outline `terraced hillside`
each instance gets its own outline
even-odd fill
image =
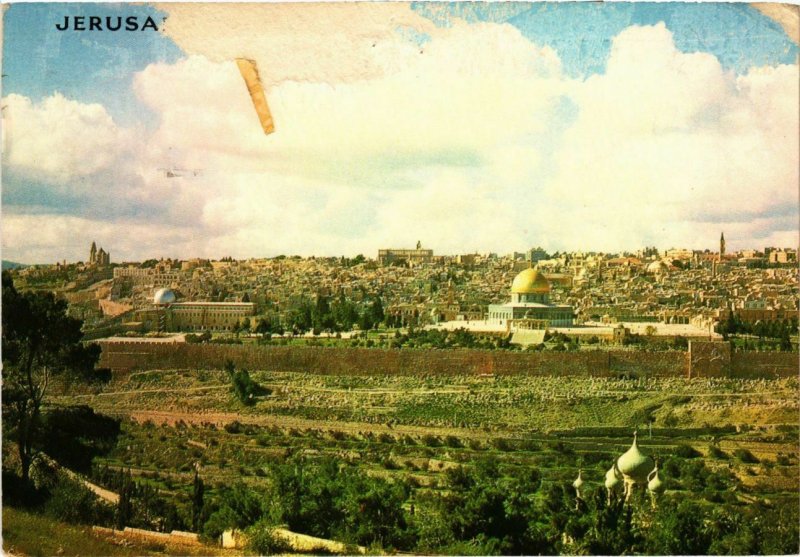
[[[641,429],[644,448],[666,460],[680,447],[690,446],[707,458],[708,466],[728,469],[745,484],[764,492],[797,491],[798,379],[763,380],[717,379],[641,379],[453,376],[444,378],[361,376],[326,376],[295,373],[253,372],[252,379],[272,392],[248,407],[233,397],[225,371],[168,371],[135,372],[119,377],[97,392],[62,392],[51,399],[53,403],[87,404],[103,414],[124,418],[128,442],[121,441],[106,463],[139,472],[187,478],[195,460],[202,462],[205,476],[222,481],[241,476],[257,483],[264,464],[292,453],[339,455],[361,462],[373,473],[415,476],[422,484],[435,484],[438,473],[455,463],[467,463],[489,452],[513,466],[533,466],[546,471],[545,478],[553,482],[574,475],[579,463],[594,469],[584,477],[599,481],[612,460],[629,445],[632,429]],[[755,462],[744,462],[733,455],[742,450],[754,455]]]

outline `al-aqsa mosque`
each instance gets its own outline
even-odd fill
[[[488,306],[488,321],[510,328],[544,329],[550,327],[568,327],[573,324],[574,314],[572,306],[564,305],[554,305],[549,303],[549,298],[551,287],[546,277],[536,268],[531,267],[520,272],[513,280],[511,287],[511,300],[504,304],[493,304]]]

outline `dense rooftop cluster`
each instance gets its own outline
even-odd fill
[[[281,319],[302,300],[345,300],[360,307],[380,298],[389,325],[423,325],[444,321],[484,319],[488,304],[507,301],[512,279],[533,260],[551,284],[550,301],[574,307],[576,323],[650,322],[676,324],[692,324],[707,330],[729,320],[732,313],[745,323],[786,321],[796,316],[798,305],[798,279],[796,271],[796,252],[789,250],[767,250],[767,255],[746,250],[735,254],[670,250],[662,254],[651,248],[636,254],[561,253],[550,256],[538,250],[510,255],[437,256],[420,263],[397,260],[387,264],[360,256],[354,258],[286,257],[241,260],[167,259],[111,265],[102,268],[86,263],[28,267],[14,271],[20,287],[55,289],[67,298],[77,316],[86,319],[90,326],[102,326],[151,303],[154,292],[160,288],[171,288],[181,301],[250,302],[255,303],[254,325],[261,315]]]

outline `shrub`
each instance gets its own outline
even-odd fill
[[[445,445],[451,448],[459,448],[463,447],[462,441],[456,437],[452,435],[448,435],[444,441]]]
[[[569,455],[574,454],[573,448],[561,441],[557,441],[559,442],[552,443],[550,447],[554,451],[564,455]]]
[[[412,446],[417,444],[416,440],[410,436],[408,435],[404,435],[401,440],[402,444],[409,446]]]
[[[378,437],[378,442],[385,444],[392,444],[395,442],[395,438],[387,433],[381,433]]]
[[[484,449],[484,447],[480,440],[476,439],[470,439],[468,443],[470,449],[474,451],[479,451]]]
[[[419,470],[418,466],[411,460],[409,459],[403,462],[403,464],[407,469],[416,471]]]
[[[98,506],[95,495],[86,487],[77,481],[62,477],[52,490],[50,499],[45,503],[45,513],[55,519],[69,523],[90,524],[97,522],[101,515],[105,514]]]
[[[271,394],[271,391],[257,384],[250,376],[248,371],[241,369],[230,374],[233,391],[240,402],[246,405],[251,405],[255,403],[255,397],[259,395],[266,395]]]
[[[228,433],[232,434],[236,434],[241,433],[243,429],[242,424],[238,421],[233,421],[224,425],[224,430]]]
[[[526,451],[533,452],[537,452],[541,450],[541,446],[533,440],[526,439],[519,442],[519,446],[521,450]]]
[[[498,450],[503,451],[512,451],[513,447],[509,441],[504,438],[496,437],[491,440],[492,447]]]
[[[701,456],[699,452],[689,445],[682,444],[675,447],[675,455],[681,458],[685,458],[689,459],[694,458]]]
[[[426,446],[431,447],[439,447],[441,444],[440,439],[436,436],[430,434],[426,434],[426,435],[422,437],[422,441]]]
[[[390,457],[387,457],[383,459],[381,463],[383,467],[384,468],[388,470],[395,470],[399,468],[398,464]]]
[[[4,506],[14,506],[24,508],[30,508],[35,507],[41,504],[47,494],[46,489],[39,489],[35,486],[33,481],[23,482],[21,478],[10,470],[4,468],[2,471],[2,502]]]
[[[729,455],[723,451],[716,445],[711,445],[709,448],[709,456],[718,459],[725,459],[729,458]]]
[[[759,459],[752,454],[749,450],[742,448],[734,450],[734,454],[741,462],[749,464],[754,464],[759,462]]]

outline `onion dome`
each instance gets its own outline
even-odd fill
[[[637,482],[645,483],[649,473],[654,469],[654,462],[652,458],[643,454],[638,448],[637,435],[638,434],[634,433],[634,440],[630,449],[617,459],[617,468],[626,479],[631,479]]]
[[[609,489],[614,488],[620,481],[614,466],[612,466],[607,472],[605,476],[605,487]]]
[[[577,479],[572,483],[573,487],[577,490],[581,488],[584,482],[583,481],[581,477],[581,475],[582,471],[580,469],[579,472]]]
[[[519,273],[513,280],[511,288],[511,292],[515,294],[546,294],[550,292],[550,285],[548,280],[536,269],[532,268],[528,268]]]
[[[172,290],[165,288],[161,288],[155,292],[154,297],[154,305],[164,305],[176,302],[176,299],[175,293]]]
[[[658,472],[658,467],[656,466],[650,473],[648,476],[648,480],[647,488],[649,492],[655,493],[659,493],[664,490],[664,486],[662,480],[660,480]]]

